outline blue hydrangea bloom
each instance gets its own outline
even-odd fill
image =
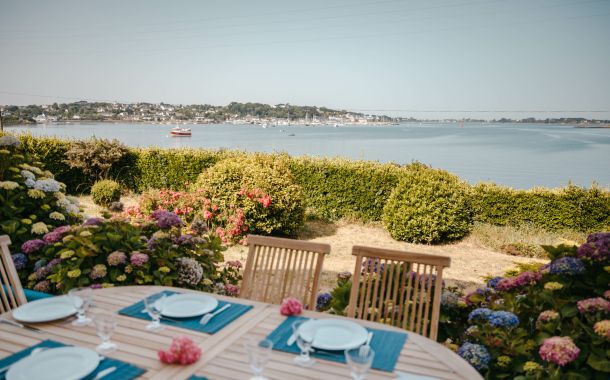
[[[319,310],[324,310],[329,306],[332,299],[332,296],[328,293],[322,293],[318,295],[316,305],[316,310],[321,311]]]
[[[487,369],[491,360],[491,356],[485,346],[479,344],[475,344],[468,342],[466,342],[461,345],[458,350],[458,354],[469,363],[477,370],[482,370]]]
[[[498,327],[515,327],[519,325],[519,321],[518,317],[514,314],[510,312],[504,311],[493,311],[489,316],[487,320],[491,326]]]
[[[16,269],[20,270],[25,268],[27,264],[27,257],[25,254],[21,253],[17,253],[12,255],[11,256]]]
[[[503,279],[504,278],[499,276],[497,277],[492,278],[487,282],[487,286],[491,288],[495,289],[499,281]]]
[[[562,257],[551,262],[549,269],[550,274],[565,275],[574,275],[581,274],[585,272],[585,267],[584,263],[580,259],[573,257]]]
[[[470,323],[474,320],[488,320],[488,319],[492,312],[493,311],[487,308],[478,308],[469,313],[468,320]]]
[[[39,259],[41,260],[36,261],[34,265],[34,271],[38,271],[41,268],[47,265],[47,260],[43,259]]]

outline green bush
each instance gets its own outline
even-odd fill
[[[120,160],[128,151],[127,147],[116,139],[112,140],[100,139],[94,137],[86,140],[76,140],[71,142],[70,147],[66,152],[66,159],[64,160],[71,168],[80,169],[84,174],[96,179],[107,178],[112,165]]]
[[[386,228],[394,239],[418,243],[440,243],[460,239],[470,231],[472,222],[466,184],[462,183],[459,178],[445,171],[433,169],[421,164],[411,164],[401,177],[400,182],[392,193],[384,209],[383,222]]]
[[[398,182],[398,177],[402,170],[398,165],[390,164],[381,164],[377,162],[353,161],[342,159],[328,159],[304,157],[290,159],[290,167],[298,184],[302,186],[309,212],[318,217],[333,220],[345,217],[357,219],[363,221],[377,221],[381,219],[383,208],[390,194]]]
[[[508,225],[517,226],[527,224],[538,226],[550,231],[571,230],[592,232],[602,230],[610,226],[610,193],[595,186],[588,189],[572,185],[558,189],[547,189],[539,188],[528,190],[516,190],[494,184],[485,183],[473,186],[473,209],[476,221],[504,226]]]
[[[121,192],[121,188],[120,184],[115,181],[111,180],[102,180],[95,183],[91,189],[91,194],[93,202],[98,205],[103,206],[109,206],[112,202],[120,201]]]
[[[250,232],[254,233],[294,235],[304,222],[304,203],[301,187],[294,182],[293,176],[286,162],[288,158],[284,156],[276,156],[257,154],[241,158],[233,158],[224,160],[203,172],[193,187],[195,189],[205,189],[209,194],[212,201],[217,203],[223,209],[228,209],[231,205],[235,205],[243,210],[245,217],[249,224]]]

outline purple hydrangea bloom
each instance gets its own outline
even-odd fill
[[[34,240],[29,240],[23,243],[21,247],[21,249],[24,253],[29,254],[38,250],[46,245],[45,241],[44,241],[40,239],[32,239]]]
[[[519,321],[518,317],[514,314],[510,312],[504,311],[494,311],[489,315],[487,319],[490,325],[496,327],[515,327],[519,325]]]
[[[610,257],[610,233],[595,233],[588,236],[587,241],[578,248],[577,253],[578,258],[587,258],[598,261],[603,260]]]
[[[164,210],[156,210],[151,214],[152,218],[157,221],[157,226],[162,229],[167,229],[173,227],[179,227],[183,225],[183,222],[180,217],[176,214],[172,212]]]
[[[471,322],[475,320],[488,320],[489,316],[492,314],[492,310],[488,308],[478,308],[476,309],[475,309],[471,312],[470,313],[468,317],[468,321]]]
[[[43,240],[48,244],[52,244],[58,242],[62,239],[62,234],[55,231],[53,231],[48,233],[43,236]]]
[[[103,285],[101,284],[93,284],[89,287],[92,289],[102,289],[103,287]]]
[[[562,257],[555,260],[550,263],[549,270],[551,274],[564,275],[576,275],[581,274],[585,272],[585,267],[584,263],[580,259],[573,257]]]
[[[499,281],[500,281],[504,278],[499,276],[497,277],[492,278],[487,282],[487,286],[490,288],[491,288],[495,289]]]
[[[105,219],[97,217],[93,217],[88,219],[83,223],[83,226],[96,226],[101,224],[104,223]]]
[[[322,311],[327,309],[330,305],[332,298],[331,294],[327,293],[320,293],[317,298],[316,303],[316,310],[318,311]]]
[[[34,290],[47,293],[50,292],[51,286],[51,282],[47,280],[43,280],[35,284],[33,288]]]
[[[65,226],[60,226],[54,229],[53,232],[58,232],[56,233],[64,234],[70,231],[71,230],[71,226],[67,225],[63,225]]]
[[[13,262],[15,266],[16,270],[21,270],[25,268],[27,264],[27,257],[25,254],[21,253],[17,253],[12,255],[11,255]]]
[[[48,264],[48,266],[52,268],[53,267],[59,264],[60,262],[61,264],[61,259],[57,258],[55,258],[51,260]]]

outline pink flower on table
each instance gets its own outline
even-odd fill
[[[539,354],[543,360],[554,363],[560,366],[563,366],[575,360],[579,356],[580,350],[574,343],[570,337],[563,337],[556,336],[545,339],[539,350]]]
[[[610,312],[610,301],[603,299],[605,298],[597,297],[595,298],[591,298],[583,300],[577,302],[578,311],[582,314],[587,313],[592,313],[600,311]]]
[[[195,363],[201,356],[201,350],[189,336],[178,336],[173,339],[171,344],[169,350],[165,351],[162,350],[158,352],[158,356],[161,362],[168,364],[180,364],[185,365]]]
[[[283,300],[280,306],[280,313],[286,316],[297,315],[302,313],[303,307],[302,302],[297,299],[292,297],[288,297]]]

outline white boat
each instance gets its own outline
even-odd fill
[[[173,127],[170,132],[170,136],[175,137],[188,137],[192,136],[192,133],[191,128],[189,128]]]

